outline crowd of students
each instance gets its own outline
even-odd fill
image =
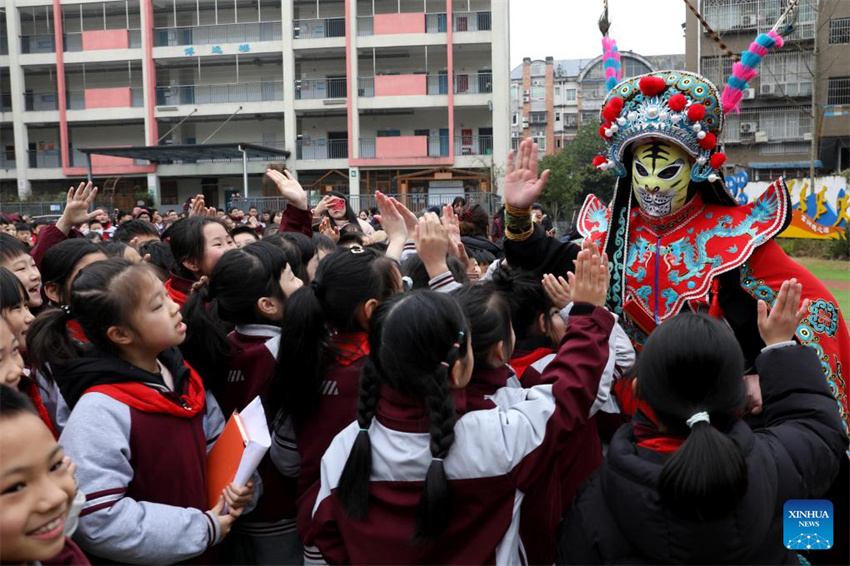
[[[29,225],[0,219],[0,555],[2,564],[173,563],[245,564],[392,563],[522,564],[642,562],[799,563],[803,558],[782,545],[782,505],[785,500],[820,497],[832,484],[847,445],[841,422],[813,351],[792,341],[802,310],[799,283],[787,281],[771,311],[761,304],[758,327],[765,347],[757,363],[764,402],[760,429],[746,424],[742,351],[723,321],[699,314],[681,314],[654,332],[637,360],[628,338],[604,306],[608,283],[607,258],[590,242],[577,244],[575,264],[541,276],[504,252],[485,209],[466,202],[423,213],[376,192],[377,211],[356,213],[344,195],[330,193],[311,210],[307,194],[288,172],[269,169],[266,176],[288,203],[282,212],[216,211],[198,195],[181,214],[140,209],[114,219],[90,208],[98,191],[88,184],[69,191],[64,212],[55,224]],[[213,508],[207,502],[207,456],[230,414],[261,396],[273,444],[248,485],[229,485]],[[511,205],[511,187],[536,180],[536,165],[520,161],[505,179],[505,201]],[[616,391],[636,391],[641,409],[627,414]]]

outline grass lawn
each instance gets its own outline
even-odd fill
[[[841,282],[850,283],[850,262],[800,257],[793,258],[809,270],[818,278],[823,281]],[[827,284],[828,288],[838,302],[845,320],[850,320],[850,289],[842,288]]]

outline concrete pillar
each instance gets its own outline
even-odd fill
[[[350,201],[353,207],[356,207],[355,212],[359,212],[360,180],[360,171],[358,167],[351,167],[349,170],[349,191]],[[356,206],[355,203],[359,203]]]
[[[282,21],[281,25],[282,31],[283,53],[283,88],[284,98],[283,102],[284,122],[284,134],[285,148],[290,151],[292,156],[289,161],[288,168],[296,174],[298,169],[297,150],[297,119],[295,111],[295,80],[299,77],[295,77],[295,70],[293,42],[293,23],[294,13],[293,2],[282,2]]]
[[[348,19],[348,31],[346,51],[346,56],[348,83],[348,97],[349,103],[348,114],[349,136],[349,159],[360,159],[360,133],[358,88],[359,84],[359,72],[357,50],[358,29],[357,18],[357,1],[350,0],[347,4],[348,8],[346,15]],[[359,195],[359,177],[357,188]]]
[[[492,125],[494,134],[493,147],[493,169],[496,173],[496,177],[493,181],[499,189],[501,185],[501,177],[506,174],[507,158],[511,142],[510,113],[510,70],[509,59],[510,47],[509,40],[510,34],[509,11],[508,2],[491,2],[492,26],[492,34],[495,39],[492,44],[493,96]]]
[[[28,154],[28,132],[23,120],[25,108],[24,85],[23,71],[19,62],[20,44],[20,31],[18,11],[15,0],[8,0],[5,2],[6,8],[6,33],[8,40],[8,50],[13,127],[13,141],[14,139],[18,197],[23,200],[32,197],[31,184],[28,178],[29,159]]]
[[[155,173],[147,173],[147,182],[148,192],[151,196],[153,200],[153,206],[158,209],[161,208],[161,198],[160,183],[158,175]]]

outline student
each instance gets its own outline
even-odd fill
[[[149,265],[156,268],[157,276],[164,282],[168,280],[169,275],[173,269],[174,261],[170,246],[164,242],[151,240],[142,244],[139,248],[139,254]]]
[[[175,261],[175,265],[165,286],[171,298],[182,307],[185,303],[191,291],[191,287],[203,276],[209,276],[219,258],[228,251],[237,248],[223,224],[216,220],[205,216],[191,216],[172,225],[164,235],[164,239],[169,243]]]
[[[44,300],[41,293],[41,274],[32,256],[29,255],[25,246],[15,238],[5,233],[0,232],[0,266],[9,270],[20,280],[27,292],[27,303],[30,308],[35,309],[41,306]]]
[[[23,359],[19,347],[18,340],[5,318],[0,317],[0,382],[10,387],[16,388],[19,385],[24,367]]]
[[[312,236],[316,249],[316,255],[319,262],[328,255],[336,251],[336,245],[332,239],[325,235],[320,233],[316,233]]]
[[[297,249],[300,255],[300,263],[301,267],[297,272],[293,271],[307,286],[314,278],[319,261],[312,238],[301,233],[293,232],[281,232],[279,237],[293,244]]]
[[[274,417],[278,411],[267,395],[273,379],[286,379],[289,369],[276,365],[276,355],[280,347],[280,336],[288,297],[302,287],[302,281],[291,272],[282,249],[265,242],[259,242],[227,252],[216,265],[210,277],[189,299],[185,307],[188,335],[182,349],[190,362],[196,359],[212,368],[208,382],[225,415],[242,409],[259,394],[268,413]],[[296,532],[295,508],[297,469],[286,477],[277,470],[269,456],[260,463],[259,471],[263,487],[263,497],[252,513],[236,522],[233,531],[225,544],[225,560],[231,564],[293,564],[303,560],[303,551]],[[222,324],[236,328],[228,334],[221,330]],[[272,417],[270,425],[276,425]]]
[[[72,411],[59,443],[79,466],[77,474],[80,490],[87,495],[76,539],[85,551],[100,560],[136,563],[172,563],[198,556],[222,540],[251,498],[251,487],[228,486],[214,509],[207,510],[206,453],[223,428],[223,418],[214,398],[206,392],[200,376],[183,359],[176,347],[184,340],[186,329],[178,308],[149,267],[114,258],[87,266],[73,282],[68,304],[42,314],[32,326],[27,340],[37,368],[55,379]],[[65,325],[72,318],[78,322],[89,342],[83,345],[71,339]],[[229,513],[220,515],[226,499]]]
[[[74,502],[77,491],[74,476],[75,468],[25,397],[12,388],[0,383],[0,564],[63,564],[88,565],[89,561],[67,534],[73,531],[76,519]]]
[[[460,226],[461,238],[469,256],[473,256],[476,250],[480,250],[487,251],[495,257],[500,258],[504,257],[504,252],[500,247],[490,241],[489,216],[485,209],[479,204],[465,206],[458,215]]]
[[[46,253],[56,244],[70,238],[77,238],[80,234],[78,228],[87,222],[102,215],[102,210],[88,211],[98,193],[98,187],[93,187],[91,182],[85,183],[81,182],[77,188],[70,188],[67,195],[65,207],[62,214],[55,224],[46,225],[40,232],[35,247],[30,252],[37,266],[41,269],[41,264]]]
[[[137,218],[123,223],[117,227],[112,236],[112,240],[116,242],[120,242],[131,246],[137,249],[144,243],[148,241],[160,241],[160,234],[157,228],[149,221]]]
[[[313,513],[316,544],[330,563],[409,563],[516,564],[524,562],[517,510],[526,492],[562,455],[570,431],[585,422],[608,357],[607,341],[615,319],[600,306],[607,290],[607,275],[598,255],[582,251],[573,290],[576,306],[560,353],[547,369],[553,383],[528,389],[502,388],[495,395],[496,409],[468,412],[458,419],[456,405],[474,369],[469,324],[453,297],[426,291],[401,295],[378,306],[369,333],[370,353],[362,376],[356,421],[338,434],[322,459],[321,487]]]
[[[5,233],[15,238],[17,234],[16,223],[10,220],[7,216],[0,214],[0,233]]]
[[[260,238],[255,229],[244,225],[236,227],[230,231],[230,234],[233,239],[234,243],[237,248],[241,248],[249,244],[259,241]]]
[[[49,305],[56,307],[68,304],[72,282],[80,270],[93,263],[107,259],[105,252],[101,246],[80,238],[74,238],[59,242],[48,250],[43,258],[40,268],[43,283],[42,287],[44,298]]]
[[[283,327],[277,367],[287,368],[287,378],[274,381],[270,394],[270,403],[281,407],[281,418],[291,417],[297,441],[297,457],[301,460],[298,487],[298,531],[305,548],[305,557],[308,561],[321,558],[311,543],[310,516],[318,489],[321,456],[335,435],[352,421],[356,413],[359,376],[368,351],[367,335],[370,318],[377,305],[402,290],[401,277],[396,262],[374,250],[359,247],[340,249],[322,259],[311,284],[293,294],[286,304],[286,323]],[[272,445],[273,457],[278,461],[287,461],[293,458],[291,445],[276,435]]]
[[[559,563],[586,564],[619,563],[678,563],[797,564],[804,561],[784,546],[782,507],[788,499],[817,499],[824,494],[835,478],[848,443],[836,404],[823,379],[820,363],[811,348],[793,342],[799,321],[807,312],[808,300],[800,307],[802,287],[793,279],[784,283],[770,315],[763,300],[758,305],[758,330],[766,345],[756,362],[764,402],[761,427],[753,431],[740,417],[745,406],[744,355],[733,333],[724,323],[707,315],[679,314],[656,329],[648,339],[638,363],[636,391],[655,412],[657,423],[640,412],[612,438],[603,467],[585,484],[572,512],[565,520],[559,545]]]
[[[16,225],[16,238],[24,244],[29,248],[32,244],[32,230],[30,225],[26,223],[21,222]]]
[[[335,226],[341,230],[348,225],[358,229],[367,236],[372,236],[376,231],[370,223],[359,219],[351,207],[349,200],[344,194],[334,191],[332,191],[322,198],[313,211],[314,223],[318,224],[322,216],[327,217],[333,226]]]

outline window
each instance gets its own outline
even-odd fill
[[[519,97],[519,85],[515,84],[514,83],[511,87],[511,101],[514,102],[518,101]]]
[[[561,139],[557,139],[556,142],[556,148],[561,149]]]
[[[531,96],[532,100],[545,100],[545,86],[541,85],[539,86],[532,86],[531,91]]]
[[[546,150],[546,139],[545,135],[540,137],[534,137],[534,142],[538,144],[540,153],[541,152],[545,152]]]
[[[518,115],[517,113],[513,113],[512,118],[512,125],[514,126],[518,125]]]
[[[565,100],[568,102],[572,102],[576,101],[576,89],[575,89],[567,88],[569,89],[565,89]]]
[[[577,126],[578,114],[563,113],[563,128],[576,128]]]
[[[843,44],[850,43],[850,18],[840,18],[838,19],[834,19],[830,21],[830,25],[829,44]]]
[[[530,73],[533,76],[544,76],[546,68],[545,62],[535,62],[531,64]]]
[[[829,79],[828,83],[827,102],[828,105],[850,105],[850,77],[835,77]]]
[[[722,90],[724,84],[732,72],[732,66],[734,61],[727,57],[703,57],[701,63],[701,73],[716,86]],[[775,55],[778,53],[773,53],[770,55]],[[765,60],[771,59],[767,57]]]
[[[560,122],[561,120],[561,115],[557,113],[555,113],[555,118],[556,122]]]
[[[556,99],[559,99],[561,95],[561,88],[560,86],[556,86],[554,90],[554,95]]]
[[[530,118],[530,122],[533,124],[545,124],[547,121],[547,117],[546,112],[532,112]]]

